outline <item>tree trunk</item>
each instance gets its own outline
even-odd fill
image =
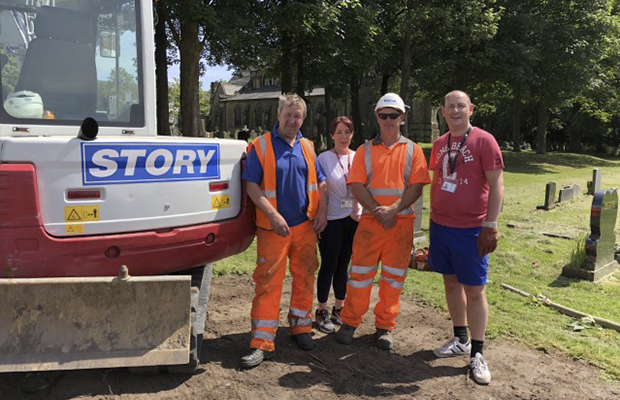
[[[357,148],[358,146],[362,144],[365,138],[362,125],[360,109],[359,103],[360,95],[360,89],[361,85],[358,77],[356,73],[352,72],[350,78],[351,111],[351,115],[353,124],[355,128],[355,134],[353,137],[354,144],[353,148]]]
[[[538,111],[537,141],[537,154],[545,154],[546,150],[546,144],[547,128],[548,116],[547,107],[544,101],[542,99],[539,104]]]
[[[199,92],[200,88],[199,75],[199,67],[202,45],[198,38],[199,27],[197,23],[185,20],[181,24],[181,29],[182,37],[181,41],[178,45],[180,54],[180,79],[181,129],[183,136],[204,136],[204,131],[200,120],[199,109]]]
[[[513,110],[512,127],[513,149],[514,152],[520,152],[521,150],[520,146],[521,140],[520,124],[521,102],[521,94],[519,90],[515,90],[513,96]]]
[[[596,147],[595,148],[595,152],[598,154],[605,154],[606,152],[605,145],[604,147],[605,141],[602,133],[597,133],[595,139],[595,143]]]
[[[304,59],[302,50],[297,46],[296,56],[297,72],[297,85],[296,93],[301,97],[305,99],[305,94],[306,84],[304,74]]]
[[[281,79],[281,93],[285,94],[287,93],[291,93],[293,89],[293,78],[291,69],[292,67],[292,58],[291,37],[288,32],[283,31],[281,37],[282,49],[282,53],[280,61]]]
[[[401,68],[402,74],[401,79],[400,96],[407,105],[410,101],[409,96],[410,72],[411,68],[412,50],[412,41],[413,29],[405,29],[405,32],[403,40],[402,67]],[[414,135],[409,132],[409,126],[408,121],[410,117],[410,113],[409,111],[403,122],[405,123],[401,127],[401,133],[406,137],[414,138]],[[413,0],[407,0],[407,19],[411,21],[411,12],[413,5]]]
[[[158,22],[155,28],[155,53],[156,75],[156,95],[157,117],[157,134],[171,136],[169,121],[168,77],[167,70],[167,48],[168,44],[166,32],[166,27],[165,16],[162,8],[166,6],[164,2],[157,4],[156,11],[157,9]]]
[[[381,86],[381,90],[380,95],[382,95],[388,92],[389,82],[390,75],[388,74],[384,74],[382,75]]]
[[[574,124],[569,127],[568,131],[569,135],[569,152],[574,153],[582,153],[582,147],[580,139],[580,132],[578,124]]]
[[[331,122],[336,117],[332,115],[331,104],[331,89],[328,85],[325,88],[325,100],[324,104],[325,108],[325,126],[324,132],[325,142],[328,150],[333,147],[333,141],[330,134],[330,130]]]

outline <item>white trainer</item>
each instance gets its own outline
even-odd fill
[[[461,355],[469,354],[471,350],[471,340],[464,344],[460,343],[459,338],[455,337],[446,342],[441,346],[433,350],[433,352],[437,357],[442,358]]]
[[[476,352],[475,356],[470,359],[470,367],[473,378],[478,384],[485,385],[489,384],[491,380],[491,374],[488,368],[488,365],[482,354]]]

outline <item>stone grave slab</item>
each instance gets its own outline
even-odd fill
[[[592,181],[587,181],[587,194],[590,195],[594,195],[597,191],[601,190],[601,182],[602,174],[601,169],[597,168],[593,170],[592,177]]]
[[[579,266],[572,266],[568,265],[563,268],[562,275],[567,277],[583,279],[591,281],[597,281],[611,274],[617,269],[618,265],[615,256],[615,235],[614,230],[616,222],[618,209],[618,198],[617,189],[612,189],[608,190],[602,190],[595,193],[591,208],[591,215],[590,224],[591,232],[586,241],[585,249],[587,258],[583,265]]]
[[[537,206],[537,209],[543,209],[547,211],[553,209],[555,206],[556,187],[556,183],[554,182],[549,182],[546,184],[545,193],[545,200],[543,205],[539,206]]]
[[[561,190],[560,188],[558,202],[563,202],[581,197],[582,195],[582,190],[580,186],[576,184],[572,184],[574,185],[564,186]]]
[[[416,217],[414,221],[414,244],[415,244],[421,241],[425,241],[426,237],[422,229],[422,223],[423,201],[423,196],[420,196],[413,206]]]

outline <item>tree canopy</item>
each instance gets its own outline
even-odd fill
[[[477,104],[475,122],[501,139],[514,142],[516,151],[523,140],[530,141],[541,154],[559,142],[570,144],[570,151],[605,150],[605,144],[620,142],[619,61],[619,31],[618,0],[473,0],[457,3],[446,0],[242,0],[167,1],[166,8],[169,44],[179,50],[181,66],[181,115],[186,97],[198,114],[198,91],[184,92],[184,74],[191,76],[188,85],[196,81],[201,69],[216,64],[225,63],[237,69],[258,69],[279,79],[283,92],[303,92],[316,87],[326,88],[326,103],[333,99],[351,102],[351,118],[359,131],[360,112],[359,95],[362,87],[375,91],[377,96],[387,91],[396,91],[409,103],[413,98],[427,99],[438,105],[446,92],[455,89],[466,90]],[[332,118],[327,107],[327,123]]]

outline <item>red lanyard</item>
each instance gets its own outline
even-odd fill
[[[457,161],[459,153],[459,151],[465,142],[468,137],[468,136],[472,130],[472,129],[471,125],[467,130],[463,136],[463,137],[456,150],[456,153],[454,158],[450,164],[449,166],[450,168],[450,174],[452,175],[454,172],[456,168]],[[448,133],[448,160],[450,160],[451,154],[451,133]]]
[[[346,181],[348,180],[349,170],[350,172],[351,163],[350,159],[349,154],[346,155],[348,163],[348,167],[345,171],[344,165],[343,165],[340,160],[340,156],[336,151],[334,148],[334,153],[336,154],[338,162],[342,169],[345,180]]]

